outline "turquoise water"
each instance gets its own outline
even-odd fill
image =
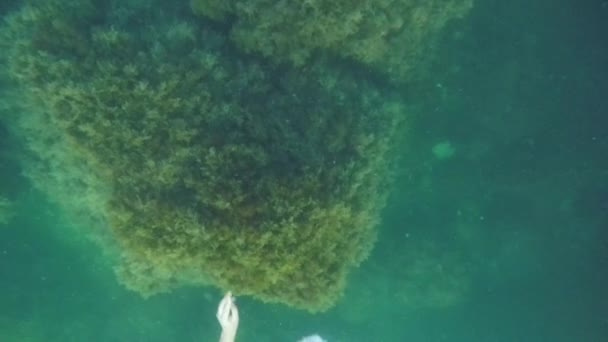
[[[608,232],[608,106],[605,98],[608,93],[608,47],[604,36],[608,29],[608,3],[600,1],[575,2],[562,0],[530,3],[525,1],[478,1],[469,17],[449,27],[452,32],[438,45],[439,55],[427,85],[404,94],[417,109],[403,147],[397,181],[379,227],[379,239],[371,256],[351,275],[345,296],[334,309],[315,315],[278,305],[264,304],[243,296],[237,299],[242,319],[238,341],[291,341],[316,332],[330,341],[605,341],[608,337]],[[14,203],[15,215],[8,224],[0,227],[0,341],[215,341],[220,332],[214,314],[222,293],[212,288],[184,288],[146,299],[121,287],[98,247],[78,234],[79,222],[70,222],[56,205],[30,186],[11,157],[19,154],[20,146],[2,133],[1,188]],[[420,258],[420,263],[410,262],[412,254]]]

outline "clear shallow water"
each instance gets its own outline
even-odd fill
[[[344,299],[332,310],[316,315],[238,297],[241,314],[240,341],[294,341],[303,336],[317,332],[331,341],[604,341],[608,335],[607,259],[608,187],[607,81],[608,47],[601,34],[608,31],[608,5],[600,1],[570,2],[479,1],[469,17],[454,27],[454,33],[439,46],[441,58],[434,67],[431,86],[403,96],[412,97],[417,109],[402,153],[401,171],[379,228],[379,240],[370,258],[352,274]],[[16,202],[16,215],[8,226],[0,226],[0,341],[214,341],[220,333],[214,315],[221,294],[214,289],[186,288],[145,300],[118,285],[110,266],[96,247],[75,233],[79,222],[66,222],[59,210],[18,176],[18,167],[3,163],[1,186]],[[441,160],[431,152],[437,143],[450,143],[454,155]],[[404,266],[410,255],[424,256],[418,269]],[[421,252],[412,249],[421,246],[431,246]]]

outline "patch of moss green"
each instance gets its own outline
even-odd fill
[[[472,8],[473,0],[357,0],[313,0],[291,1],[261,0],[190,0],[194,13],[229,24],[232,39],[243,50],[260,54],[279,62],[289,62],[297,66],[307,65],[315,54],[330,54],[354,60],[371,66],[393,80],[400,82],[410,81],[431,58],[434,45],[439,32],[452,20],[463,16]]]
[[[30,149],[63,175],[56,180],[92,192],[89,208],[105,220],[120,251],[122,262],[116,269],[122,283],[146,296],[186,283],[211,284],[272,302],[279,302],[313,311],[328,309],[340,296],[349,270],[365,258],[374,244],[376,223],[390,184],[390,152],[406,111],[391,90],[381,88],[348,69],[320,61],[309,65],[305,70],[279,67],[271,63],[236,54],[224,36],[199,22],[189,20],[184,8],[161,1],[139,6],[126,3],[56,0],[30,3],[8,17],[2,32],[3,64],[21,95],[19,104],[24,114],[19,123],[23,135],[52,127],[53,135],[26,136]],[[62,148],[45,150],[42,138]],[[62,197],[58,201],[74,201],[79,199]]]

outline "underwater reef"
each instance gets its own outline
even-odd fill
[[[427,63],[431,61],[438,34],[451,20],[462,17],[467,14],[473,5],[473,0],[313,0],[291,1],[261,0],[190,0],[194,12],[228,26],[230,39],[242,50],[259,54],[277,62],[289,62],[297,66],[307,65],[315,56],[330,55],[357,62],[378,72],[388,79],[400,83],[420,78]]]
[[[396,51],[392,58],[388,49],[371,58],[359,50],[361,42],[389,37],[378,23],[367,22],[371,12],[393,13],[387,8],[356,1],[352,6],[362,11],[354,34],[322,38],[313,46],[306,34],[277,28],[289,24],[290,17],[272,12],[312,4],[331,7],[325,19],[350,7],[346,2],[306,1],[269,7],[269,1],[216,1],[170,4],[162,1],[32,1],[8,15],[0,32],[2,77],[14,86],[10,98],[17,111],[5,118],[30,151],[26,175],[54,201],[75,212],[117,257],[116,275],[125,286],[147,296],[186,284],[211,285],[270,302],[276,302],[311,311],[327,310],[341,297],[349,271],[365,259],[375,243],[375,229],[391,185],[395,147],[403,136],[408,110],[397,90],[339,61],[344,55],[398,75],[404,74],[419,52]],[[418,25],[426,34],[412,33],[413,41],[430,35],[450,17],[462,14],[468,3],[461,1],[408,2],[409,11],[441,14],[423,29],[424,23],[390,24],[392,36],[404,36],[407,26]],[[299,9],[290,9],[302,21],[293,27],[322,27],[310,16],[302,17]],[[319,48],[337,53],[311,57]],[[246,17],[245,4],[261,16]],[[384,6],[402,6],[403,2],[388,1]],[[274,37],[272,32],[289,35],[293,38]],[[403,59],[399,68],[391,58]],[[217,22],[230,19],[232,26]]]

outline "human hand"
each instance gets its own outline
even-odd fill
[[[239,323],[239,319],[238,310],[234,302],[231,292],[227,292],[219,304],[218,309],[216,316],[222,328],[222,333],[220,338],[220,342],[230,342],[234,341]]]

